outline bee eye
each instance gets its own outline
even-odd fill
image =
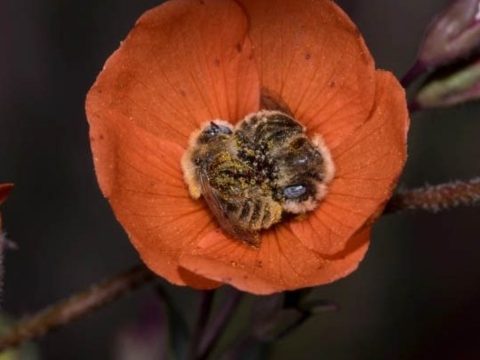
[[[293,164],[296,165],[306,165],[309,160],[309,156],[307,155],[299,155],[293,159]]]
[[[228,134],[226,135],[232,134],[232,130],[228,127],[227,126],[219,125],[213,122],[211,122],[209,126],[204,130],[204,134],[207,136],[212,137],[221,134]]]
[[[292,185],[292,186],[285,187],[283,191],[284,195],[287,199],[295,199],[300,197],[304,195],[307,191],[307,190],[306,186],[302,185]]]

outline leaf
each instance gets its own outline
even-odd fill
[[[312,315],[316,315],[322,313],[334,311],[338,311],[340,306],[328,300],[320,299],[311,299],[309,300],[303,301],[299,304],[299,308],[303,311],[307,312]]]
[[[263,342],[272,342],[285,335],[296,328],[304,321],[304,313],[295,308],[291,307],[285,308],[286,302],[285,303],[286,297],[284,294],[277,294],[257,299],[252,308],[252,336],[256,339]]]
[[[167,357],[166,346],[168,327],[165,308],[164,304],[154,301],[146,304],[141,308],[137,321],[125,328],[121,330],[116,339],[115,353],[114,360],[149,360],[153,359],[160,360],[166,360]]]

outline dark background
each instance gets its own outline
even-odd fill
[[[0,0],[0,181],[14,181],[17,187],[2,212],[9,236],[19,244],[20,250],[8,254],[3,304],[5,311],[17,316],[29,313],[137,262],[138,257],[99,191],[94,176],[84,110],[85,94],[108,56],[119,44],[141,13],[160,2],[151,0],[90,0],[76,1],[54,0]],[[480,221],[480,209],[468,208],[438,214],[405,214],[386,217],[377,224],[369,253],[359,270],[345,280],[315,290],[322,296],[340,303],[342,311],[317,317],[277,345],[272,359],[480,359]],[[402,182],[406,187],[472,177],[480,174],[480,104],[471,104],[448,110],[425,112],[414,116],[410,136],[410,159]],[[388,69],[401,77],[413,61],[420,38],[428,21],[447,1],[434,0],[344,0],[339,2],[359,26],[380,67]],[[108,359],[113,357],[113,343],[118,329],[135,318],[140,303],[149,296],[149,290],[144,290],[46,337],[39,342],[44,359]],[[175,288],[174,293],[180,301],[188,302],[194,297],[194,291]]]

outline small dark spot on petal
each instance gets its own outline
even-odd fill
[[[242,52],[243,48],[241,43],[237,43],[235,47],[236,47],[236,50],[240,53]]]
[[[102,134],[100,134],[99,137],[100,140],[103,140],[104,139],[104,135]]]
[[[332,88],[336,86],[336,82],[335,81],[331,81],[329,84],[330,87]]]
[[[305,60],[310,60],[312,56],[310,53],[306,53],[305,56]]]
[[[221,59],[216,58],[214,61],[214,65],[218,67],[219,67],[221,63],[220,60]]]
[[[180,90],[180,92],[181,96],[186,97],[187,94],[186,93],[184,90]]]

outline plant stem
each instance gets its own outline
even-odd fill
[[[422,107],[418,102],[414,101],[412,101],[408,103],[408,108],[410,115],[414,115],[413,114],[418,112],[424,109]]]
[[[97,309],[110,303],[124,295],[155,279],[155,275],[142,264],[134,267],[127,271],[123,272],[92,286],[88,289],[82,292],[75,294],[67,299],[54,304],[32,316],[21,321],[7,332],[4,336],[0,337],[0,351],[17,346],[24,342],[43,335],[56,328],[66,325],[75,320]]]
[[[222,334],[235,313],[235,311],[242,299],[243,293],[239,291],[232,289],[232,292],[221,309],[208,328],[207,328],[200,344],[200,350],[198,358],[200,360],[207,359],[215,347]]]
[[[135,290],[156,278],[154,274],[143,265],[137,265],[131,269],[116,275],[95,285],[84,291],[73,295],[67,299],[52,305],[32,316],[25,319],[7,331],[5,335],[0,337],[0,351],[17,346],[24,342],[41,336],[54,329],[65,325],[97,309],[110,303]],[[480,178],[475,178],[467,181],[458,181],[432,186],[427,186],[415,189],[401,191],[392,197],[385,210],[386,214],[407,210],[422,210],[432,212],[436,212],[461,206],[472,206],[480,203]],[[210,327],[206,328],[213,301],[213,291],[207,291],[204,295],[191,353],[192,359],[205,359],[210,355],[222,333],[232,317],[236,308],[240,302],[243,293],[236,291],[230,296],[218,315],[214,318]]]
[[[420,188],[408,190],[404,190],[393,196],[386,208],[385,213],[392,213],[404,210],[421,210],[436,213],[440,211],[454,208],[462,206],[472,206],[480,203],[480,178],[476,178],[466,181],[458,181],[432,186],[428,185]]]
[[[427,71],[427,69],[423,63],[419,61],[417,61],[409,70],[401,80],[401,85],[406,89],[421,76]]]
[[[192,337],[187,359],[192,360],[198,359],[197,353],[198,354],[202,336],[206,329],[207,324],[212,310],[215,291],[203,291],[201,294],[201,300],[199,312],[197,321]]]

